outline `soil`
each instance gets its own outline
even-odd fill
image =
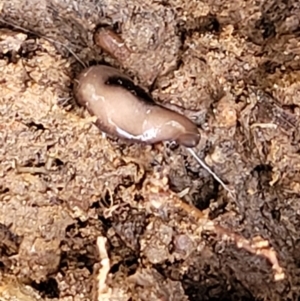
[[[300,96],[300,4],[296,1],[272,1],[122,0],[1,0],[0,5],[0,217],[0,300],[192,300],[300,300],[300,137],[299,132]],[[83,67],[100,63],[109,64],[122,70],[148,91],[159,104],[180,107],[199,127],[202,139],[195,151],[235,193],[233,197],[183,148],[170,143],[154,145],[130,144],[101,134],[85,110],[77,105],[72,92],[74,80]],[[125,43],[124,50],[102,49],[95,42],[94,33],[107,26]]]

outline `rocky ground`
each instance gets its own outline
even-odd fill
[[[234,300],[299,300],[300,296],[300,147],[299,143],[300,87],[300,5],[295,1],[263,1],[131,0],[0,0],[0,7],[0,203],[0,300],[7,300]],[[83,67],[104,62],[116,67],[133,77],[139,85],[149,91],[155,100],[165,105],[177,105],[198,124],[202,139],[195,152],[236,192],[232,198],[184,149],[167,143],[150,146],[130,144],[103,136],[90,120],[87,112],[76,104],[72,92],[74,80]],[[125,45],[119,50],[101,48],[94,35],[99,29],[108,27]]]

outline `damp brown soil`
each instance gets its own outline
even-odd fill
[[[0,6],[0,300],[135,300],[300,300],[300,137],[299,133],[300,97],[300,5],[295,1],[219,1],[173,0],[165,1],[111,0],[50,0],[46,1],[2,0]],[[97,63],[110,64],[130,75],[162,105],[178,107],[197,124],[201,133],[201,141],[195,151],[235,193],[234,198],[217,183],[207,171],[200,167],[185,149],[169,143],[148,146],[128,143],[101,134],[85,110],[76,104],[72,92],[74,80],[83,67]],[[94,34],[100,27],[111,28],[124,43],[124,51],[103,51],[95,43]]]

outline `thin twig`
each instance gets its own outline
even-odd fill
[[[218,175],[211,170],[209,166],[204,163],[204,161],[199,158],[199,157],[192,148],[186,148],[196,160],[199,164],[213,176],[216,180],[217,181],[221,184],[224,189],[229,192],[230,196],[234,199],[236,199],[235,192],[235,191],[231,189],[220,179]]]
[[[44,36],[36,32],[26,29],[11,22],[7,21],[0,17],[0,22],[11,26],[24,32],[38,36],[39,38],[43,38],[51,43],[59,45],[65,48],[68,52],[72,54],[77,61],[85,68],[87,67],[83,62],[69,47],[62,43],[58,41],[52,39],[46,36]]]

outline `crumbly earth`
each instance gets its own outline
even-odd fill
[[[142,0],[0,0],[0,235],[0,300],[9,300],[218,300],[300,300],[300,136],[299,126],[300,104],[300,5],[297,1],[189,0],[146,1]],[[83,67],[101,62],[108,63],[123,70],[149,91],[157,102],[182,106],[184,112],[193,112],[202,137],[195,151],[236,192],[233,198],[183,149],[168,143],[152,146],[125,143],[102,136],[85,111],[77,106],[72,94],[73,80]],[[110,25],[124,40],[132,54],[124,60],[114,59],[94,44],[93,33],[98,27]]]

